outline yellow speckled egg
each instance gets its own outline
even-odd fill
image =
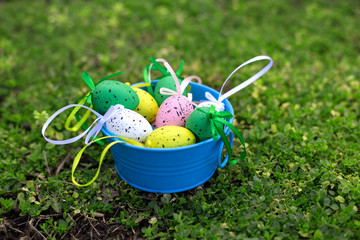
[[[196,139],[194,134],[189,130],[183,127],[177,126],[165,126],[156,129],[149,135],[145,143],[145,147],[154,148],[173,148],[187,146],[196,143]]]
[[[135,91],[139,98],[139,104],[135,110],[133,110],[137,112],[141,115],[147,120],[151,123],[155,121],[157,112],[158,112],[159,107],[155,99],[147,92],[139,88],[133,88],[134,92]]]

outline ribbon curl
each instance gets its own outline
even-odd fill
[[[124,110],[124,106],[119,104],[110,107],[104,116],[103,116],[97,112],[90,108],[86,106],[77,104],[71,104],[69,105],[64,107],[55,112],[45,123],[43,126],[42,130],[42,134],[45,140],[50,143],[58,145],[63,145],[67,144],[72,143],[80,139],[87,134],[85,141],[85,144],[88,145],[92,143],[98,134],[101,130],[101,129],[106,122],[108,120],[115,114],[120,111]],[[77,136],[66,140],[54,140],[50,139],[45,136],[45,132],[51,121],[61,113],[67,109],[71,108],[73,107],[79,107],[87,109],[94,113],[98,118],[94,120],[94,121],[84,132]],[[93,128],[91,126],[95,125]]]
[[[162,59],[156,59],[157,63],[157,64],[161,65],[157,62],[162,62],[167,70],[167,71],[173,79],[175,83],[176,88],[176,92],[171,89],[167,88],[161,88],[160,90],[160,94],[164,95],[177,96],[175,95],[182,96],[185,90],[189,84],[193,79],[197,80],[200,85],[202,82],[201,78],[197,76],[190,76],[184,79],[183,80],[181,84],[179,83],[179,79],[178,77],[170,65],[166,60]],[[192,101],[192,94],[188,93],[187,97],[189,101],[190,102],[195,105]]]
[[[124,137],[118,136],[108,136],[96,139],[96,137],[101,130],[104,124],[116,114],[124,109],[124,106],[119,104],[110,107],[109,109],[103,116],[92,109],[86,106],[77,104],[71,104],[64,107],[55,112],[44,124],[42,130],[42,134],[45,140],[50,143],[54,144],[61,145],[72,143],[78,140],[87,134],[85,141],[86,146],[81,149],[76,156],[73,163],[71,175],[72,181],[75,185],[80,187],[89,185],[95,181],[99,175],[101,166],[105,156],[110,147],[118,143],[128,143],[137,146],[143,147],[144,145],[138,142]],[[84,132],[77,136],[66,140],[53,140],[46,137],[45,136],[46,129],[54,118],[67,109],[72,108],[70,107],[83,108],[87,109],[97,115],[98,118],[92,123],[90,127],[85,130]],[[97,171],[95,175],[90,182],[84,184],[80,184],[75,180],[74,175],[76,169],[80,161],[82,155],[88,146],[89,146],[94,142],[98,143],[107,138],[117,138],[122,140],[117,140],[112,142],[106,146],[101,155],[99,161],[99,165]],[[96,124],[93,128],[91,127]]]
[[[88,125],[85,123],[89,116],[91,112],[90,110],[87,110],[85,114],[80,119],[80,115],[79,117],[78,112],[81,108],[79,107],[75,107],[74,109],[69,115],[65,123],[65,128],[66,130],[75,132],[76,131],[81,127],[85,130],[88,129]],[[75,104],[79,104],[81,105],[85,104],[87,96],[91,93],[89,92],[84,96],[75,101]],[[75,116],[77,123],[72,127],[70,127],[71,120],[72,120],[74,116]],[[96,143],[102,146],[105,144],[103,141],[96,141]],[[93,105],[91,103],[90,107],[92,110]],[[97,139],[97,138],[98,137],[94,138]]]
[[[89,114],[92,112],[89,110],[88,109],[82,118],[79,117],[77,113],[80,109],[80,107],[75,107],[75,108],[69,115],[65,123],[65,129],[69,131],[77,131],[85,122],[89,116]],[[85,96],[82,97],[75,101],[75,104],[84,105],[86,101],[86,99],[90,93],[89,91]],[[74,116],[76,117],[77,122],[75,125],[71,127],[70,125],[71,121]],[[90,108],[92,108],[92,105],[90,105]],[[87,125],[85,129],[88,128]]]
[[[100,172],[101,166],[105,156],[108,150],[114,145],[118,143],[123,143],[127,142],[131,144],[136,146],[143,147],[144,145],[140,143],[130,139],[118,136],[106,136],[108,137],[103,137],[93,141],[95,142],[100,141],[104,139],[111,138],[118,138],[124,140],[122,141],[114,141],[107,145],[103,151],[102,152],[99,161],[99,165],[96,173],[94,177],[89,182],[84,184],[80,184],[76,181],[74,176],[75,172],[76,169],[80,161],[81,157],[83,153],[90,144],[82,148],[78,153],[74,159],[74,161],[72,167],[71,175],[72,181],[76,186],[81,187],[87,186],[93,183],[97,178]]]
[[[211,93],[207,92],[206,92],[205,96],[208,101],[209,99],[209,102],[204,102],[199,105],[200,106],[208,106],[209,104],[213,104],[218,107],[219,111],[223,111],[224,107],[222,101],[227,98],[241,90],[249,85],[254,82],[267,72],[271,68],[273,64],[273,60],[268,56],[257,56],[245,62],[237,67],[227,78],[221,88],[218,99],[215,98]],[[268,64],[262,69],[254,75],[236,87],[232,89],[226,93],[222,95],[222,92],[225,85],[234,73],[236,72],[243,67],[249,64],[261,60],[268,60],[271,62]]]
[[[167,61],[161,58],[157,59],[153,58],[155,57],[150,57],[150,65],[146,66],[143,71],[143,76],[145,84],[146,83],[151,83],[151,70],[158,70],[163,75],[157,79],[159,79],[159,80],[163,78],[171,75],[166,67],[161,66],[158,62],[159,61],[165,62]],[[175,73],[178,78],[183,79],[180,76],[184,63],[184,62],[182,59],[179,68]],[[154,94],[153,90],[151,86],[148,86],[147,89],[150,94],[150,95],[154,96]]]
[[[241,134],[232,124],[225,120],[223,119],[230,119],[234,116],[229,112],[225,111],[221,111],[219,112],[215,110],[215,106],[213,105],[212,105],[208,113],[199,108],[199,110],[206,114],[207,114],[211,127],[211,131],[214,142],[218,139],[219,135],[223,141],[230,158],[231,158],[232,153],[232,149],[224,130],[223,125],[225,125],[230,128],[233,132],[239,139],[244,148],[244,150],[239,157],[240,161],[244,159],[246,155],[246,149],[245,142]],[[229,161],[230,164],[236,164],[238,160],[234,159]]]

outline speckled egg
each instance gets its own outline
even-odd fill
[[[151,123],[155,121],[157,112],[158,112],[159,107],[157,103],[153,97],[147,92],[139,88],[133,88],[134,92],[135,91],[139,98],[139,104],[137,107],[134,111],[135,111],[140,114],[144,117]]]
[[[123,137],[137,141],[141,142],[145,142],[149,134],[153,131],[152,127],[148,121],[142,116],[138,113],[134,111],[127,109],[123,109],[112,116],[106,123],[106,128],[112,133],[117,136]]]
[[[154,148],[173,148],[186,146],[197,143],[196,142],[196,138],[194,134],[189,130],[183,127],[175,126],[164,126],[166,127],[161,127],[154,130],[148,137],[145,143],[145,147]]]
[[[176,96],[172,96],[164,101],[159,108],[156,118],[156,127],[171,126],[179,126],[184,127],[187,119],[188,117],[194,110],[193,104],[185,97],[184,96],[174,95]]]
[[[160,93],[160,89],[163,88],[167,88],[171,90],[176,91],[176,87],[175,82],[172,76],[167,76],[169,77],[165,77],[160,80],[159,81],[156,85],[154,91],[154,97],[157,102],[159,106],[168,98],[172,96],[169,95],[164,95]],[[179,79],[178,79],[180,86],[182,81]],[[184,91],[183,96],[186,96],[186,91]]]
[[[208,117],[208,113],[210,109],[210,107],[198,107],[191,113],[186,122],[185,127],[193,132],[196,136],[198,141],[203,141],[212,137],[211,126],[211,125],[210,121]]]
[[[139,99],[136,93],[132,88],[125,84],[121,82],[110,80],[106,80],[101,82],[96,85],[92,92],[92,103],[95,110],[101,114],[104,114],[109,109],[111,105],[121,104],[127,109],[134,110],[139,104]]]

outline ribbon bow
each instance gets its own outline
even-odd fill
[[[120,111],[124,110],[124,106],[119,104],[110,107],[104,116],[103,116],[92,109],[86,106],[75,104],[71,104],[69,105],[64,107],[55,112],[45,123],[43,126],[42,130],[42,134],[45,140],[50,143],[58,145],[63,145],[75,142],[87,134],[85,141],[86,146],[87,145],[91,144],[101,130],[101,129],[106,122],[107,121],[114,115]],[[53,119],[61,113],[67,109],[71,108],[72,107],[80,107],[85,108],[89,110],[94,113],[98,117],[84,132],[77,136],[76,137],[65,140],[53,140],[46,137],[45,136],[45,132],[47,128]],[[93,128],[91,127],[95,124],[96,124]]]
[[[244,150],[239,157],[240,161],[244,159],[246,155],[246,149],[244,140],[241,134],[232,124],[225,120],[223,119],[230,119],[234,116],[229,112],[225,111],[216,112],[214,104],[210,108],[209,112],[207,113],[201,109],[198,109],[207,115],[211,125],[211,130],[212,136],[215,142],[218,138],[220,136],[223,141],[230,158],[232,153],[232,149],[224,130],[224,126],[222,125],[225,125],[230,128],[233,132],[239,139],[244,148]],[[229,163],[234,164],[238,163],[236,159],[234,160],[229,161]]]
[[[211,93],[207,92],[206,91],[205,96],[207,100],[208,98],[209,102],[204,102],[200,103],[203,104],[200,106],[206,106],[211,107],[209,106],[213,105],[215,106],[215,110],[221,112],[219,111],[223,111],[225,110],[225,106],[224,103],[223,103],[215,98]]]
[[[166,63],[166,60],[160,58],[158,59],[153,58],[155,57],[150,57],[150,65],[146,66],[143,71],[143,76],[145,84],[146,83],[151,83],[151,70],[156,70],[160,71],[163,76],[162,76],[157,79],[161,79],[163,78],[171,75],[166,67],[161,66],[158,62],[159,61],[165,61]],[[182,59],[179,68],[176,72],[175,75],[181,79],[184,79],[179,76],[181,73],[184,63],[184,62]],[[153,96],[155,95],[151,86],[149,86],[147,87],[149,93]]]
[[[167,95],[175,96],[177,95],[181,97],[186,88],[193,79],[196,79],[201,85],[201,78],[200,78],[197,76],[190,76],[184,79],[180,86],[179,80],[177,75],[174,71],[170,65],[166,60],[162,59],[156,59],[157,62],[155,62],[159,65],[160,65],[158,62],[162,62],[167,70],[167,71],[174,80],[176,88],[176,91],[166,88],[161,88],[160,90],[160,94]],[[192,94],[190,93],[189,92],[187,97],[190,102],[192,102]]]
[[[210,101],[206,102],[202,102],[199,106],[207,106],[210,104],[216,105],[217,109],[215,110],[221,109],[218,111],[222,111],[224,110],[222,101],[227,98],[241,90],[249,85],[254,82],[267,72],[272,66],[273,65],[273,61],[270,57],[266,56],[257,56],[245,62],[236,68],[227,78],[221,88],[218,99],[215,98],[211,93],[207,92],[206,91],[205,98]],[[254,75],[236,87],[226,93],[222,95],[221,94],[223,89],[225,85],[232,75],[236,72],[241,68],[249,64],[261,60],[270,60],[270,63]],[[222,103],[222,108],[221,106]]]

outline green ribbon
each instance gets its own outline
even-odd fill
[[[73,132],[77,131],[80,127],[86,130],[89,128],[87,124],[84,122],[88,119],[90,112],[90,110],[87,111],[83,117],[80,117],[78,113],[80,107],[76,107],[70,114],[67,119],[65,124],[65,128],[69,131],[73,131]],[[87,93],[85,96],[81,97],[75,101],[75,104],[86,105],[88,105],[86,103]],[[70,127],[70,123],[72,119],[75,116],[77,123],[72,127]],[[102,146],[105,144],[103,141],[99,140],[100,141],[96,141],[96,143]],[[91,103],[89,107],[92,108],[92,107]],[[93,138],[96,139],[98,139],[98,137]]]
[[[239,157],[240,161],[244,159],[246,155],[246,149],[244,140],[241,134],[232,124],[225,120],[223,119],[230,119],[234,116],[229,112],[225,111],[217,112],[214,105],[212,105],[208,113],[200,109],[198,109],[206,114],[207,114],[209,120],[211,125],[211,131],[214,141],[218,140],[219,134],[223,141],[230,159],[232,155],[232,149],[223,127],[225,125],[230,128],[233,132],[239,139],[244,148],[244,150]],[[231,164],[236,164],[237,160],[235,159],[233,160],[229,160],[230,165]]]
[[[95,87],[95,85],[92,79],[88,73],[86,72],[85,72],[81,75],[84,81],[89,87],[91,91],[86,100],[87,105],[88,104],[92,104],[91,95],[92,97],[93,90]],[[101,79],[100,80],[97,84],[98,84],[103,81],[107,80],[115,76],[122,74],[122,72],[116,72],[116,73],[109,75]]]
[[[66,128],[71,131],[77,131],[79,128],[78,124],[80,124],[82,122],[81,126],[84,130],[88,130],[88,126],[85,122],[89,115],[90,114],[85,114],[85,116],[81,117],[78,114],[78,109],[74,110],[75,114],[70,114],[69,118],[67,119]],[[91,107],[92,102],[91,97],[95,86],[94,82],[90,76],[87,72],[83,72],[81,76],[86,84],[90,87],[90,92],[76,100],[75,105],[77,103],[87,105]],[[119,75],[123,73],[121,72],[117,72],[115,73],[107,76],[101,79],[98,83],[98,84],[103,81]],[[69,127],[70,121],[74,115],[78,123],[72,128]],[[105,143],[104,142],[100,140],[95,142],[99,144],[100,145],[104,145]],[[86,98],[85,102],[82,100]],[[97,137],[94,139],[98,139]]]
[[[172,76],[171,75],[167,70],[167,68],[159,64],[154,57],[150,57],[150,61],[153,65],[152,64],[151,70],[155,70],[160,71],[160,73],[164,76],[162,76],[156,79],[161,79],[168,76]],[[150,80],[148,74],[149,68],[150,70],[150,65],[149,65],[144,68],[143,73],[144,82],[146,83],[150,83]],[[182,59],[179,68],[175,73],[178,78],[182,80],[182,79],[184,79],[179,76],[181,73],[184,63],[184,62]],[[148,92],[153,96],[154,96],[154,93],[152,88],[151,85],[147,87]]]

